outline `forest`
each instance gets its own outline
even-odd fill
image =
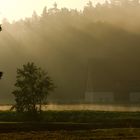
[[[42,15],[38,15],[34,10],[32,17],[23,19],[10,23],[7,19],[3,19],[2,26],[3,30],[0,34],[0,45],[1,49],[0,54],[0,70],[4,72],[3,78],[1,79],[0,84],[1,91],[0,98],[0,103],[13,103],[13,97],[11,93],[13,89],[16,78],[16,69],[25,63],[30,62],[34,62],[45,69],[53,79],[56,86],[55,92],[50,95],[50,101],[62,101],[66,102],[73,101],[82,101],[84,98],[84,94],[86,89],[87,69],[89,60],[94,62],[100,60],[110,61],[111,59],[116,67],[127,63],[128,69],[134,67],[137,71],[133,71],[137,77],[139,75],[140,65],[140,4],[138,0],[114,0],[110,1],[106,1],[103,5],[98,3],[95,7],[90,0],[81,12],[76,9],[72,9],[64,8],[58,9],[56,2],[51,9],[47,9],[47,5],[42,11]]]

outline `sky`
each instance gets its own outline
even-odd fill
[[[55,2],[58,4],[58,8],[65,7],[74,9],[76,8],[80,10],[83,9],[84,5],[86,5],[86,4],[89,0],[0,0],[0,23],[4,17],[5,18],[9,20],[11,23],[13,20],[24,19],[26,17],[31,17],[33,12],[34,11],[35,11],[40,15],[44,7],[47,6],[47,8],[51,8]],[[101,3],[105,0],[90,0],[94,3],[95,3],[99,2]]]

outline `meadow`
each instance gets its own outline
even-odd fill
[[[86,110],[74,111],[67,110],[63,111],[43,111],[40,115],[24,114],[17,114],[16,112],[6,111],[1,111],[0,114],[0,140],[8,140],[12,138],[12,140],[23,140],[27,139],[33,140],[31,139],[38,140],[63,140],[61,139],[68,140],[102,140],[106,139],[113,140],[128,140],[132,139],[139,140],[140,138],[140,112],[130,112],[96,111],[89,111],[91,110],[85,111]]]
[[[31,114],[20,114],[13,111],[0,111],[0,122],[21,122],[32,121],[36,121],[36,119],[43,123],[46,122],[63,122],[80,123],[91,123],[107,121],[117,121],[117,122],[122,120],[125,121],[129,120],[134,121],[138,121],[140,118],[140,112],[127,112],[109,111],[102,111],[78,110],[77,111],[69,110],[58,111],[54,110],[56,111],[42,111],[41,114],[35,116]]]
[[[35,132],[37,131],[26,132],[22,132],[16,133],[18,132],[10,133],[0,133],[0,139],[3,140],[38,140],[139,140],[140,138],[140,129],[132,128],[126,129],[127,128],[123,129],[101,129],[86,131],[88,130],[76,131],[43,131]]]
[[[140,112],[118,112],[98,111],[85,111],[80,110],[82,111],[44,111],[39,114],[33,115],[35,114],[19,114],[13,111],[14,112],[8,111],[1,111],[0,114],[0,131],[1,129],[1,125],[4,131],[4,127],[9,129],[9,131],[11,126],[13,131],[17,127],[19,127],[24,130],[24,127],[32,130],[32,127],[40,129],[48,129],[57,130],[57,126],[59,131],[59,129],[64,129],[64,130],[68,129],[73,130],[91,129],[104,128],[127,128],[140,127]]]

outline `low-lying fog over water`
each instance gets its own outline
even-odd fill
[[[80,111],[84,110],[87,111],[85,110],[94,111],[120,111],[124,112],[122,111],[135,112],[140,111],[140,105],[134,105],[136,106],[130,105],[109,105],[101,104],[103,105],[99,104],[75,104],[71,105],[73,104],[64,105],[60,104],[61,105],[57,104],[50,104],[48,105],[44,105],[42,108],[43,111],[51,110],[54,111]],[[11,106],[12,105],[0,105],[0,111],[5,111],[10,110]]]

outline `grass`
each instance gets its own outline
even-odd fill
[[[22,132],[16,133],[18,132],[10,133],[0,133],[0,139],[3,140],[11,140],[9,139],[16,140],[51,140],[107,140],[128,140],[132,139],[139,140],[140,138],[140,129],[129,128],[125,129],[127,128],[123,129],[101,129],[86,131],[88,130],[80,131],[42,131],[36,132],[32,131],[28,132]]]
[[[45,111],[40,114],[42,115],[37,116],[31,115],[33,114],[28,115],[22,114],[18,114],[15,112],[5,111],[1,111],[0,114],[0,122],[18,122],[31,121],[34,119],[32,118],[37,119],[42,122],[65,122],[82,123],[94,123],[100,121],[106,121],[104,120],[113,121],[128,120],[139,121],[140,119],[140,112],[115,112],[97,111]]]
[[[10,112],[6,111],[4,112],[0,112],[0,140],[11,140],[9,139],[16,140],[52,140],[106,140],[104,139],[111,140],[128,140],[132,139],[139,140],[140,138],[140,112],[116,112],[94,111],[49,111],[41,112],[43,113],[39,116],[35,117],[36,116],[29,116],[21,114],[17,114],[16,112]]]
[[[136,128],[140,128],[140,112],[115,112],[95,111],[44,111],[46,112],[42,112],[40,115],[28,114],[18,114],[15,112],[0,112],[0,131],[11,131],[11,130],[15,131],[20,130],[20,131],[29,130],[33,130],[37,131],[41,130],[73,130],[86,130],[101,128],[101,129],[110,128],[129,128],[131,127]]]

